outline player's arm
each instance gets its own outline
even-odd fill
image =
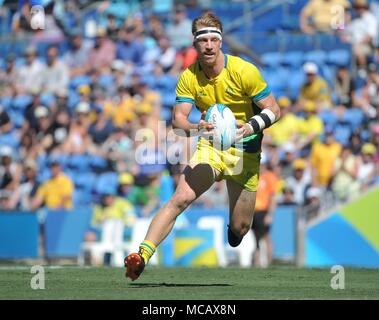
[[[273,124],[280,119],[280,109],[273,95],[270,93],[268,96],[257,101],[255,103],[262,111],[258,114],[249,119],[246,123],[238,126],[236,137],[237,141],[244,137],[249,136],[253,134],[258,133],[269,127]]]
[[[193,136],[205,131],[210,134],[213,126],[204,120],[206,112],[203,113],[199,123],[193,123],[188,120],[188,117],[190,113],[192,108],[192,104],[187,102],[183,102],[175,105],[173,111],[173,116],[172,123],[174,129],[181,129],[179,130],[175,130],[177,135],[184,136]]]

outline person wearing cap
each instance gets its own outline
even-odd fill
[[[291,188],[294,192],[294,201],[299,205],[303,205],[305,202],[305,192],[311,183],[312,182],[311,177],[310,170],[308,170],[308,166],[307,161],[303,158],[299,158],[294,161],[292,165],[293,169],[293,175],[287,178],[285,182],[285,185]]]
[[[315,143],[312,147],[310,158],[314,185],[320,186],[325,188],[329,186],[330,183],[333,176],[333,170],[335,162],[338,158],[341,152],[342,147],[341,144],[336,141],[334,134],[332,130],[329,130],[324,133],[324,141],[322,142]]]
[[[317,108],[315,102],[311,101],[304,101],[303,106],[304,118],[300,119],[298,123],[298,130],[299,134],[296,145],[299,150],[302,150],[304,156],[308,155],[310,151],[313,144],[317,142],[320,138],[324,129],[324,125],[322,120],[317,114]]]
[[[317,32],[332,33],[336,32],[338,27],[341,28],[344,26],[337,26],[333,29],[332,21],[335,21],[336,17],[335,12],[336,8],[340,8],[344,10],[344,17],[347,22],[347,9],[350,8],[350,3],[346,0],[309,0],[305,6],[302,9],[300,13],[300,28],[302,32],[309,34],[313,34]]]
[[[119,195],[125,198],[126,197],[127,197],[131,187],[133,186],[134,182],[134,177],[128,172],[124,172],[120,174],[118,180],[118,187],[119,185],[118,191]]]
[[[37,58],[37,53],[36,48],[32,47],[27,47],[24,52],[25,64],[19,67],[17,74],[17,81],[16,85],[24,92],[30,92],[35,88],[39,90],[42,89],[43,81],[43,77],[46,67],[46,66],[41,63]]]
[[[42,206],[44,206],[49,209],[71,209],[73,205],[73,197],[74,185],[71,179],[66,175],[62,171],[60,161],[56,158],[52,158],[49,162],[50,169],[51,173],[51,178],[44,182],[37,190],[36,196],[32,200],[31,206],[32,210],[35,210]]]
[[[266,139],[270,138],[273,143],[280,147],[287,143],[295,143],[298,135],[298,130],[300,118],[296,116],[292,111],[291,113],[292,104],[291,100],[287,96],[279,97],[277,101],[279,106],[281,109],[281,118],[280,122],[275,123],[274,125],[267,129],[265,133],[267,134]]]
[[[311,101],[315,103],[317,107],[322,109],[331,107],[331,91],[326,80],[321,77],[318,73],[319,71],[318,67],[315,63],[311,62],[306,62],[303,66],[303,71],[306,77],[305,83],[301,86],[300,90],[300,94],[298,100],[298,104],[302,105],[306,101]]]
[[[373,182],[375,178],[376,173],[378,169],[374,162],[374,157],[377,151],[375,146],[371,143],[366,143],[362,146],[361,153],[359,159],[359,164],[357,178],[361,186],[361,190],[367,190]]]
[[[9,211],[14,210],[11,200],[12,196],[12,192],[9,190],[4,190],[6,189],[1,190],[0,188],[0,211]]]
[[[306,190],[306,200],[305,204],[304,211],[305,216],[308,221],[317,217],[320,211],[322,200],[323,195],[323,191],[320,188],[312,186]]]
[[[106,37],[106,30],[102,27],[98,27],[96,33],[95,42],[89,53],[88,60],[88,65],[94,68],[101,69],[109,67],[112,62],[116,57],[116,46],[114,42]]]
[[[352,45],[352,51],[357,68],[360,76],[366,76],[367,63],[369,55],[373,54],[375,46],[378,44],[379,30],[379,23],[374,14],[370,12],[367,0],[353,0],[352,6],[356,15],[347,25],[342,35],[343,39]]]
[[[181,74],[176,87],[176,96],[172,119],[173,128],[181,130],[182,135],[189,136],[195,134],[200,135],[196,150],[185,169],[174,194],[162,208],[155,214],[144,241],[140,244],[138,253],[133,253],[125,258],[126,276],[134,280],[138,278],[157,247],[170,232],[178,216],[216,181],[226,179],[230,209],[230,221],[228,227],[228,242],[233,248],[241,244],[243,238],[250,230],[254,212],[256,193],[258,188],[260,159],[263,131],[280,119],[280,109],[268,85],[264,80],[257,67],[241,58],[227,54],[222,51],[223,32],[222,23],[219,18],[210,12],[206,12],[192,21],[193,44],[198,54],[198,60]],[[209,140],[213,135],[213,125],[205,120],[206,111],[217,102],[230,107],[237,121],[237,126],[235,140],[238,144],[227,150],[217,150]],[[193,123],[188,119],[194,104],[203,115],[198,123]]]

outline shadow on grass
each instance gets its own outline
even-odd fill
[[[213,284],[200,284],[172,283],[130,283],[130,286],[137,288],[154,287],[226,287],[233,286],[230,284],[217,284],[219,283]]]

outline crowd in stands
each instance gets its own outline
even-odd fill
[[[27,45],[19,52],[10,52],[1,59],[0,80],[0,210],[35,210],[42,206],[53,209],[95,204],[94,224],[110,216],[119,217],[121,212],[129,212],[128,224],[137,216],[151,216],[161,204],[165,178],[169,178],[175,184],[184,165],[138,163],[134,155],[145,141],[136,139],[136,133],[146,128],[147,148],[141,157],[158,159],[171,156],[159,148],[159,120],[166,121],[166,132],[171,129],[171,112],[175,97],[175,86],[180,73],[196,60],[196,52],[192,46],[191,21],[184,5],[179,5],[166,15],[156,15],[139,11],[130,12],[126,17],[120,17],[110,9],[120,2],[106,1],[95,7],[95,27],[81,25],[80,1],[59,2],[59,9],[52,0],[45,8],[47,28],[38,32],[30,29],[30,1],[21,1],[19,10],[13,14],[11,24],[13,39],[27,38]],[[330,18],[321,14],[323,5],[338,4],[349,10],[345,23],[335,34],[351,44],[351,58],[348,64],[334,66],[333,82],[326,81],[316,61],[304,61],[299,68],[304,75],[304,81],[295,96],[281,93],[277,98],[283,118],[265,132],[263,147],[265,169],[271,172],[276,186],[273,192],[277,203],[285,205],[308,205],[310,216],[317,215],[327,194],[334,203],[348,201],[378,182],[379,140],[379,73],[378,18],[365,0],[337,1],[310,0],[302,12],[298,28],[305,33],[330,32]],[[221,182],[216,184],[193,205],[204,207],[227,206],[226,185]],[[189,146],[184,144],[172,151],[175,155]],[[266,200],[261,210],[276,207]]]

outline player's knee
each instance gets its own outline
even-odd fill
[[[190,198],[188,195],[184,194],[178,194],[174,196],[171,201],[172,203],[177,209],[180,212],[184,211],[193,201],[195,199]]]

